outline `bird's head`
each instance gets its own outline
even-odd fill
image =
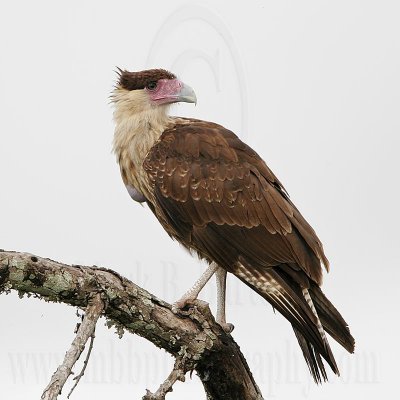
[[[164,108],[170,104],[180,102],[196,103],[196,96],[192,88],[181,81],[173,74],[163,69],[156,69],[134,72],[118,69],[118,80],[114,91],[112,95],[112,99],[117,108],[123,109],[124,112],[129,112],[133,114],[144,111],[149,111],[158,108]]]

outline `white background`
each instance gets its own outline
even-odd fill
[[[355,356],[333,345],[342,375],[319,387],[313,384],[289,323],[232,276],[228,282],[228,319],[235,324],[234,337],[240,345],[266,398],[293,399],[362,399],[393,398],[397,392],[399,348],[399,285],[400,275],[398,247],[400,88],[400,4],[396,1],[210,1],[187,3],[183,1],[26,1],[2,2],[0,10],[0,248],[24,251],[70,263],[111,267],[170,303],[185,291],[204,267],[167,236],[148,209],[131,201],[123,186],[111,148],[113,132],[112,109],[108,97],[116,77],[115,66],[136,70],[159,66],[172,70],[197,92],[198,106],[186,104],[175,106],[173,113],[216,121],[232,129],[262,155],[286,187],[297,205],[322,238],[333,271],[325,278],[324,291],[347,318],[357,343]],[[20,299],[14,294],[0,297],[1,316],[0,343],[0,377],[2,399],[37,399],[72,339],[77,319],[73,308],[32,299]],[[93,354],[85,376],[72,399],[141,398],[147,388],[155,390],[172,365],[172,358],[144,340],[127,333],[121,340],[100,321]],[[178,383],[169,399],[204,399],[202,386],[195,374],[184,383]],[[215,286],[211,283],[200,296],[214,306]]]

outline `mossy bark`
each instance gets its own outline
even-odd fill
[[[203,383],[208,399],[245,400],[262,399],[262,395],[255,382],[244,357],[231,335],[225,333],[215,321],[206,303],[198,301],[189,312],[176,315],[171,310],[171,305],[156,297],[110,269],[75,265],[67,265],[25,253],[0,251],[0,293],[15,290],[21,295],[29,293],[48,301],[64,303],[84,309],[95,293],[100,293],[105,305],[103,314],[107,320],[108,325],[116,327],[117,333],[121,335],[125,331],[140,335],[176,357],[185,355],[185,364],[187,371],[196,370]]]

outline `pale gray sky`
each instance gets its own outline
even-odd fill
[[[228,320],[236,325],[233,335],[240,345],[266,398],[323,400],[392,398],[398,378],[399,281],[400,277],[398,241],[400,94],[400,3],[396,1],[248,1],[244,2],[210,1],[187,2],[175,0],[144,2],[120,1],[61,1],[3,1],[0,7],[1,60],[0,65],[0,213],[0,248],[29,252],[69,263],[108,266],[171,303],[188,288],[203,267],[168,237],[148,210],[131,201],[123,186],[111,149],[113,131],[112,112],[108,97],[115,79],[114,66],[137,70],[155,66],[170,69],[196,90],[198,105],[176,105],[174,113],[218,122],[235,131],[261,154],[286,187],[293,200],[321,237],[331,264],[331,273],[325,278],[324,291],[345,316],[356,339],[356,354],[350,357],[338,345],[333,346],[342,375],[319,388],[313,384],[290,325],[233,276],[228,281]],[[2,318],[0,358],[1,394],[4,399],[37,399],[73,337],[76,320],[74,308],[19,298],[15,295],[0,296]],[[127,334],[121,341],[101,323],[87,372],[72,399],[142,398],[146,387],[154,390],[167,375],[173,359],[143,339]],[[203,389],[195,375],[184,384],[178,383],[169,399],[204,399]],[[200,296],[214,306],[215,286],[211,283]]]

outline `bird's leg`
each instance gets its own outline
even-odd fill
[[[226,281],[227,271],[219,266],[215,273],[216,277],[217,287],[217,307],[216,322],[223,328],[225,332],[229,333],[233,331],[234,327],[233,324],[226,322],[225,306],[226,292]]]
[[[217,264],[211,263],[204,273],[200,277],[190,289],[178,300],[172,305],[172,312],[178,312],[178,310],[183,308],[189,303],[193,302],[197,297],[199,293],[215,272],[219,268]]]

